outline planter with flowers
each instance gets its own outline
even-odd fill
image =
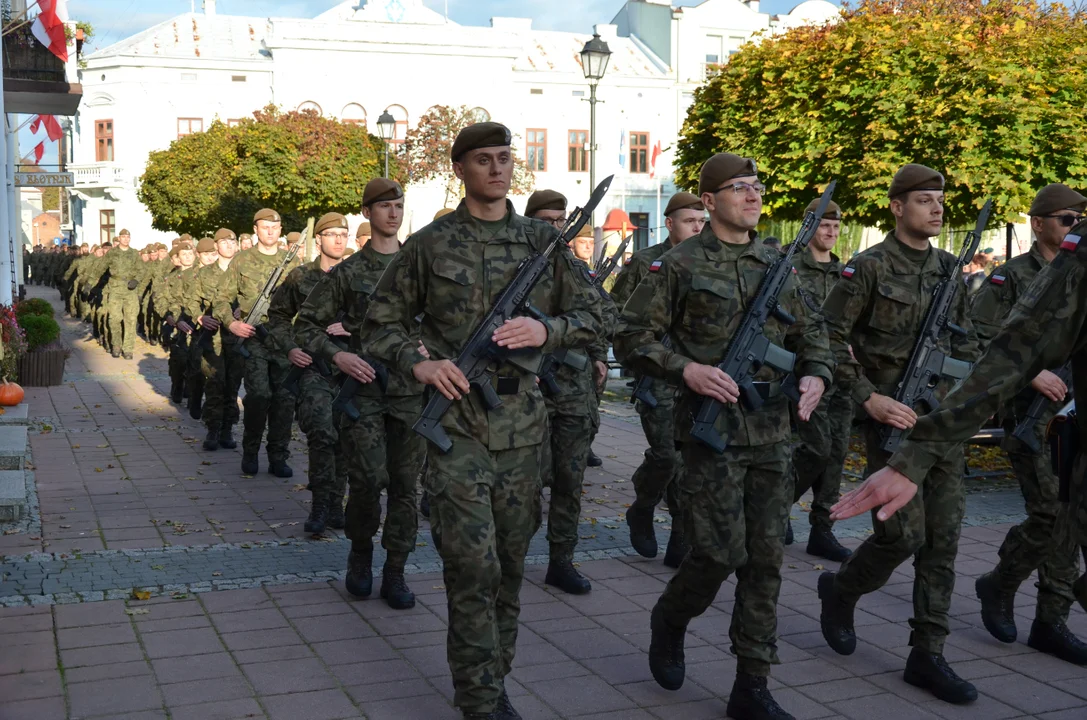
[[[41,299],[31,299],[18,303],[15,307],[15,319],[25,336],[25,351],[16,359],[17,380],[25,387],[42,387],[60,385],[63,380],[65,362],[70,354],[70,349],[60,341],[60,327],[53,315],[53,308],[48,302]]]

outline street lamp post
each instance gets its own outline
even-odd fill
[[[595,134],[597,97],[596,96],[597,85],[605,74],[611,53],[607,43],[600,38],[599,34],[594,33],[592,39],[587,42],[580,54],[584,76],[589,81],[590,89],[590,185],[589,192],[595,190],[596,162],[596,154],[597,146]]]
[[[389,174],[388,157],[389,142],[394,136],[396,124],[395,118],[386,109],[379,117],[377,121],[378,136],[384,141],[385,147],[385,166],[384,177],[388,178]]]

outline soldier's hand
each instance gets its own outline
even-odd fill
[[[686,385],[698,394],[712,398],[720,402],[728,404],[737,402],[739,397],[739,388],[732,378],[717,367],[691,362],[683,369],[683,379]]]
[[[193,328],[188,322],[181,320],[176,323],[176,328],[186,334],[190,334],[193,332]]]
[[[421,341],[418,348],[418,352],[424,357],[429,360],[430,356],[429,352]]]
[[[233,317],[237,320],[241,320],[241,312],[240,308],[235,307],[237,308],[233,308],[232,313]]]
[[[540,347],[546,342],[548,334],[546,326],[538,320],[526,317],[517,317],[509,319],[493,333],[492,340],[500,347],[514,350],[528,347],[533,348]]]
[[[881,506],[877,516],[880,521],[885,522],[897,511],[907,504],[917,492],[917,486],[906,476],[891,467],[887,466],[878,471],[865,480],[860,486],[844,495],[839,502],[832,506],[830,517],[832,521],[847,519]]]
[[[594,361],[594,367],[595,373],[594,373],[596,385],[598,389],[603,390],[607,379],[608,367],[606,363],[598,360],[599,361]]]
[[[912,409],[890,397],[876,393],[874,393],[862,404],[865,410],[871,418],[880,423],[902,430],[912,429],[917,420],[917,415]]]
[[[364,384],[372,382],[376,377],[376,373],[371,365],[354,353],[341,351],[335,354],[333,358],[334,364],[347,376],[355,379]]]
[[[800,399],[798,406],[798,417],[803,421],[808,421],[819,403],[825,390],[825,384],[822,378],[813,376],[805,376],[800,379],[799,385]]]
[[[288,360],[294,365],[300,368],[305,368],[310,366],[313,361],[310,355],[298,348],[293,348],[287,352]]]
[[[1066,397],[1068,390],[1066,383],[1060,379],[1057,375],[1048,370],[1042,370],[1034,379],[1031,383],[1031,387],[1049,399],[1055,402],[1060,402]]]
[[[346,337],[350,336],[350,332],[346,330],[341,322],[337,322],[328,326],[326,330],[326,334],[333,336]]]
[[[198,323],[204,328],[210,331],[214,331],[218,330],[220,325],[219,321],[212,317],[205,315],[198,318]]]
[[[164,321],[170,326],[175,328],[177,327],[177,323],[176,319],[172,316],[167,316]]]
[[[438,361],[428,360],[415,364],[412,369],[414,377],[420,382],[435,387],[442,395],[451,400],[459,400],[471,390],[467,379],[453,361],[447,359]]]
[[[253,337],[256,333],[256,329],[251,325],[240,320],[234,320],[228,327],[229,331],[239,337],[244,338],[248,338]]]

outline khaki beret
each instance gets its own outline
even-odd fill
[[[942,174],[928,167],[917,164],[907,164],[896,173],[891,183],[888,194],[888,198],[894,198],[905,193],[913,191],[943,191],[945,184],[945,180]]]
[[[122,229],[118,234],[118,236],[131,236],[130,232],[126,229]]]
[[[288,245],[292,245],[298,242],[301,238],[301,233],[296,231],[288,233],[286,237],[286,241]]]
[[[169,256],[173,258],[178,256],[181,249],[181,245],[177,245],[172,248],[169,252]]]
[[[833,200],[828,203],[827,209],[821,219],[825,219],[842,220],[842,214],[839,206]],[[819,199],[815,199],[809,204],[805,210],[805,215],[810,212],[814,212],[817,210],[819,203]]]
[[[274,209],[265,208],[257,211],[254,216],[254,223],[261,221],[282,222],[281,216]]]
[[[544,189],[533,192],[529,198],[526,205],[524,215],[530,218],[534,216],[536,212],[543,210],[554,210],[565,211],[567,207],[567,200],[565,196],[558,192],[553,190]]]
[[[668,216],[675,211],[683,209],[691,209],[703,211],[705,208],[699,197],[691,193],[682,191],[673,195],[668,202],[664,212],[664,216]]]
[[[467,126],[459,132],[452,146],[451,159],[457,163],[468,151],[485,148],[510,146],[512,142],[512,136],[510,130],[502,124],[493,122],[481,122]]]
[[[359,226],[357,230],[355,235],[356,239],[360,238],[364,236],[370,236],[372,233],[371,226],[369,222],[362,222]]]
[[[757,176],[757,167],[755,161],[730,153],[718,153],[705,162],[701,169],[698,190],[700,195],[707,192],[714,192],[729,180],[739,177]]]
[[[219,228],[214,235],[214,241],[218,242],[217,241],[225,239],[229,239],[233,240],[236,239],[235,233],[231,230],[226,228]]]
[[[315,225],[314,233],[319,234],[325,230],[330,229],[341,228],[345,229],[348,228],[348,223],[345,217],[341,214],[332,212],[325,214],[319,218]]]
[[[190,242],[184,241],[178,245],[178,250],[194,250],[194,245]]]
[[[384,178],[376,178],[368,182],[364,190],[362,205],[369,206],[375,202],[399,199],[404,196],[403,190],[399,183],[390,179]]]
[[[204,237],[197,243],[196,250],[198,253],[215,252],[216,248],[215,240],[210,237]]]
[[[111,248],[113,247],[113,243],[109,241],[107,241],[102,244],[103,249],[104,248]]]
[[[1031,216],[1038,216],[1051,214],[1058,211],[1067,209],[1071,210],[1082,211],[1087,207],[1087,198],[1063,183],[1052,183],[1041,189],[1037,194],[1027,214]]]
[[[238,237],[239,241],[248,239],[252,240],[252,235],[249,233],[243,233]]]
[[[444,207],[435,213],[433,220],[437,220],[447,215],[451,214],[455,212],[455,210],[447,207]]]
[[[180,236],[179,241],[190,242],[191,242],[193,238],[190,234],[186,233]]]
[[[575,237],[579,238],[586,237],[591,238],[595,238],[594,230],[590,223],[586,222],[579,230]]]

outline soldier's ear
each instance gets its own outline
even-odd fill
[[[455,175],[458,179],[463,180],[464,176],[463,166],[461,162],[455,161],[452,164],[453,170]]]

